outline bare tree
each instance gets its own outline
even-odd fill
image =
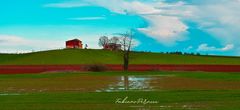
[[[111,43],[118,44],[120,40],[118,39],[120,38],[115,36],[111,38],[109,42]]]
[[[127,32],[123,34],[119,34],[121,35],[120,42],[121,46],[122,44],[123,56],[123,65],[124,71],[128,71],[129,62],[129,58],[132,46],[133,46],[133,35],[132,31],[128,32]]]
[[[107,36],[103,36],[99,38],[99,44],[98,42],[99,46],[103,47],[110,42],[109,41],[109,40]]]

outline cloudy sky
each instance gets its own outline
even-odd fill
[[[199,52],[203,54],[226,55],[236,56],[240,54],[240,0],[0,0],[0,52],[23,52],[64,48],[64,42],[69,39],[78,38],[82,40],[84,44],[88,44],[90,48],[99,48],[97,44],[99,36],[105,35],[112,36],[116,33],[123,33],[131,29],[134,29],[135,39],[138,43],[134,50],[142,51],[163,52],[172,51],[195,52]]]

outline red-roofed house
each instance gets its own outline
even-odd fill
[[[109,50],[113,51],[117,50],[121,50],[121,44],[109,43],[105,45],[104,48],[105,50]]]
[[[82,41],[81,41],[78,39],[74,39],[72,40],[66,41],[66,48],[77,48],[82,49],[83,47]]]

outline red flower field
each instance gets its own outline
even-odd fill
[[[129,67],[129,71],[196,71],[215,72],[240,72],[240,65],[130,65]],[[1,66],[0,67],[0,74],[4,74],[31,73],[53,72],[70,71],[80,71],[78,72],[84,71],[88,71],[84,68],[88,65],[3,65]],[[123,70],[122,65],[104,65],[108,71],[121,71]]]

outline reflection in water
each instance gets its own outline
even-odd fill
[[[124,86],[125,90],[129,90],[129,77],[127,76],[123,76]]]
[[[124,76],[114,77],[114,82],[108,84],[106,88],[106,86],[103,88],[99,90],[96,91],[99,92],[106,92],[125,91],[150,91],[169,90],[188,90],[192,89],[197,90],[197,89],[202,90],[240,90],[240,82],[238,81],[220,81],[204,80],[191,78],[187,78],[177,77],[170,75],[155,75],[153,76]]]
[[[118,91],[129,91],[133,90],[135,91],[139,90],[144,91],[151,91],[155,88],[149,83],[153,83],[153,80],[156,79],[160,79],[160,77],[144,76],[122,76],[117,79],[119,80],[117,84],[113,84],[109,85],[110,86],[106,89],[101,90],[97,90],[97,92],[105,91],[109,92]]]

